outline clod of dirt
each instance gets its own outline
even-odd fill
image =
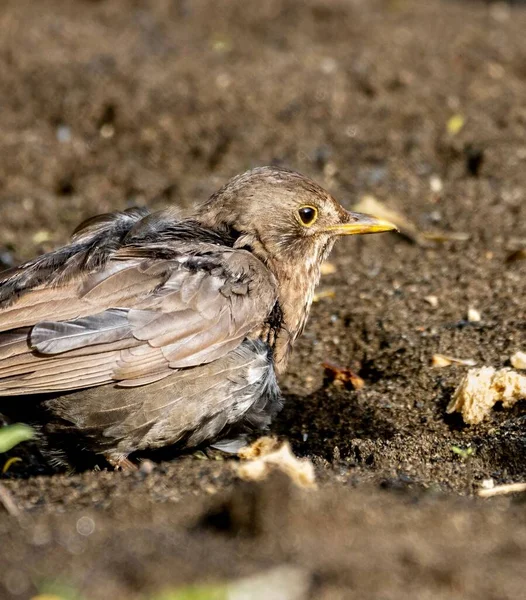
[[[521,248],[521,249],[513,251],[507,256],[506,261],[508,263],[512,263],[517,261],[526,260],[526,248]]]
[[[526,377],[507,368],[497,370],[492,367],[482,367],[478,369],[470,369],[457,388],[447,408],[447,413],[461,412],[464,421],[468,424],[479,424],[490,411],[496,402],[501,401],[505,408],[509,408],[519,400],[526,398]]]
[[[456,364],[464,366],[475,366],[476,362],[472,359],[464,359],[456,358],[451,356],[440,354],[434,354],[431,361],[432,367],[437,368],[447,367],[453,365],[451,364]]]
[[[521,370],[526,369],[526,352],[518,351],[512,355],[510,359],[511,364],[514,368],[519,369]]]
[[[264,437],[257,440],[250,446],[239,451],[238,455],[247,462],[235,465],[237,475],[242,479],[250,481],[260,481],[266,478],[273,469],[277,469],[288,475],[293,482],[300,487],[316,487],[314,468],[309,459],[299,459],[294,456],[288,442],[281,444],[274,438]]]
[[[347,389],[361,390],[365,385],[365,381],[358,375],[348,367],[341,367],[332,363],[326,362],[322,364],[325,370],[325,379],[327,383],[332,383],[343,384]]]
[[[239,457],[244,460],[255,460],[267,455],[279,449],[280,445],[279,441],[276,438],[268,436],[263,436],[250,445],[240,449],[238,452]]]

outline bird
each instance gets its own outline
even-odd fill
[[[96,457],[115,469],[137,468],[130,455],[171,446],[182,452],[205,446],[233,452],[246,443],[247,436],[266,429],[284,404],[276,378],[285,371],[292,348],[305,326],[323,263],[339,236],[395,231],[396,226],[379,218],[347,211],[317,183],[297,172],[268,165],[237,175],[189,214],[183,215],[173,206],[155,213],[139,207],[89,218],[75,230],[68,244],[0,274],[0,413],[13,407],[27,420],[35,409],[42,441],[55,465],[72,465],[72,448]]]

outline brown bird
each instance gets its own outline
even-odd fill
[[[275,376],[285,369],[290,352],[307,319],[322,264],[338,236],[390,231],[394,225],[369,216],[348,212],[317,184],[294,171],[262,166],[233,178],[189,217],[180,218],[170,209],[152,214],[141,208],[94,217],[81,225],[72,236],[71,243],[0,275],[0,412],[14,408],[24,417],[37,405],[43,440],[56,462],[71,462],[71,448],[103,455],[113,467],[130,468],[129,453],[173,445],[184,450],[207,443],[232,452],[248,432],[266,428],[283,404]],[[30,396],[35,398],[5,399],[9,396]]]

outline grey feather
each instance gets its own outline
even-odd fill
[[[78,319],[63,322],[43,321],[34,326],[30,334],[30,347],[43,354],[57,354],[80,348],[97,344],[110,343],[130,337],[131,333],[131,327],[127,317],[128,310],[123,309],[111,309],[101,313]]]
[[[221,437],[222,433],[228,434],[232,425],[250,417],[254,405],[280,404],[280,398],[267,348],[263,342],[246,340],[235,349],[215,362],[188,370],[174,371],[168,376],[145,387],[112,388],[110,407],[103,388],[84,390],[81,397],[76,393],[46,403],[52,410],[70,421],[82,430],[98,431],[107,445],[117,450],[130,448],[154,448],[177,442],[185,446],[193,446],[206,440]],[[84,411],[87,404],[90,408],[89,412]]]

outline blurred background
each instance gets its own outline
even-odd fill
[[[391,234],[339,242],[324,275],[308,327],[281,382],[288,403],[272,429],[314,464],[319,491],[300,491],[282,477],[258,484],[239,482],[229,461],[182,458],[133,473],[103,472],[34,477],[31,460],[19,447],[1,480],[18,510],[15,518],[0,510],[0,598],[167,600],[246,598],[294,599],[519,598],[525,597],[526,519],[522,503],[505,498],[486,503],[473,499],[485,481],[497,484],[526,480],[525,403],[492,411],[481,425],[469,427],[445,409],[468,364],[506,367],[513,352],[526,349],[526,5],[520,1],[446,0],[3,0],[0,4],[0,267],[8,267],[62,244],[80,221],[96,214],[139,205],[156,209],[171,204],[187,207],[206,198],[233,175],[257,165],[278,164],[309,174],[349,208],[368,198],[400,220],[403,236]],[[202,591],[180,590],[186,584],[224,581],[246,586]],[[432,359],[437,354],[470,361],[438,369]],[[348,373],[358,376],[363,387],[355,390]],[[246,596],[247,587],[264,595]]]
[[[8,264],[60,243],[83,217],[132,205],[159,207],[172,202],[187,205],[204,198],[232,175],[256,165],[275,163],[295,168],[313,176],[348,204],[367,191],[408,204],[420,220],[439,218],[429,207],[431,175],[448,177],[448,193],[472,196],[471,189],[483,177],[485,195],[504,194],[509,207],[522,202],[521,167],[526,160],[525,127],[526,58],[523,40],[524,12],[504,2],[381,0],[270,0],[260,3],[175,0],[38,0],[4,1],[0,9],[0,127],[0,194],[2,263]],[[457,214],[454,205],[439,216],[453,226]],[[458,114],[458,135],[448,134],[447,121]],[[476,202],[468,197],[463,208],[473,210]]]

